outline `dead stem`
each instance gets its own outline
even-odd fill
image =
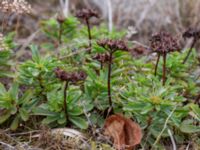
[[[183,64],[185,64],[190,55],[195,44],[197,40],[195,39],[197,38],[193,38],[193,40],[190,48],[188,52],[186,57],[184,59],[182,63]]]

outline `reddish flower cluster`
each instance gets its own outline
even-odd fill
[[[189,28],[183,33],[183,37],[186,38],[192,38],[192,37],[196,39],[200,38],[200,30],[199,30],[193,28]]]
[[[180,50],[180,49],[177,39],[173,37],[173,36],[166,32],[160,32],[155,34],[154,34],[151,39],[150,42],[151,42],[150,47],[153,51],[161,54],[171,52]]]
[[[93,17],[94,17],[98,18],[99,16],[96,11],[89,9],[81,9],[83,10],[79,10],[76,14],[76,18],[77,17],[81,19],[86,19],[87,20]]]
[[[110,57],[108,53],[103,53],[105,54],[98,54],[94,57],[92,58],[102,63],[109,62],[110,61]]]
[[[106,49],[108,48],[110,50],[114,52],[115,51],[120,50],[125,51],[129,51],[129,49],[123,40],[117,40],[107,39],[103,39],[105,40],[101,40],[97,42],[98,45]]]
[[[58,15],[56,19],[57,19],[58,23],[61,24],[65,22],[66,18],[62,15]]]
[[[192,50],[194,47],[196,43],[200,38],[200,30],[198,30],[194,28],[188,28],[183,34],[183,38],[191,38],[194,40],[192,42],[189,50],[188,53],[183,61],[183,64],[186,63],[187,59],[189,58],[190,54],[192,51]]]
[[[56,77],[63,81],[68,81],[69,83],[69,81],[73,83],[75,83],[82,80],[85,80],[87,76],[85,72],[82,71],[69,73],[59,68],[56,68],[55,71]]]

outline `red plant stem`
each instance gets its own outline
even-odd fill
[[[158,55],[155,68],[155,73],[154,71],[155,77],[157,75],[157,71],[158,65],[160,58],[160,53],[158,53]]]
[[[67,123],[68,120],[68,116],[67,103],[67,91],[69,82],[67,81],[65,81],[64,90],[64,102],[63,102],[64,104],[64,108],[66,120]]]
[[[197,38],[193,38],[193,40],[189,50],[186,57],[184,59],[182,63],[183,64],[185,64],[190,55],[195,44],[197,40],[195,39]]]
[[[108,67],[108,77],[107,81],[108,93],[108,97],[110,108],[112,108],[112,103],[111,90],[111,84],[110,86],[111,82],[110,84],[111,80],[111,73],[112,67],[111,69],[112,65],[112,54],[114,53],[110,52],[110,55]]]
[[[168,53],[164,52],[163,57],[163,74],[162,78],[163,82],[163,87],[165,85],[166,77],[166,60],[167,54]]]
[[[87,25],[88,33],[89,47],[90,48],[89,53],[91,53],[92,45],[92,40],[91,31],[90,24],[88,19],[85,19]]]

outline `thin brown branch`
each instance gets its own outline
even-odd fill
[[[185,64],[189,57],[191,53],[193,48],[194,48],[194,46],[197,41],[195,38],[194,38],[191,45],[189,50],[187,54],[182,63]]]

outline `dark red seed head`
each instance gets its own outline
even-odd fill
[[[56,19],[58,20],[56,21],[60,24],[63,24],[64,23],[66,18],[62,15],[58,15]]]
[[[81,71],[77,72],[73,72],[69,73],[59,68],[56,68],[55,71],[56,77],[63,81],[67,81],[70,82],[68,81],[75,83],[82,80],[85,80],[87,76],[85,72]]]
[[[120,50],[123,51],[129,51],[129,49],[126,44],[123,40],[118,40],[106,39],[102,39],[104,40],[99,40],[97,43],[98,45],[106,49],[108,48],[109,50],[114,51]]]
[[[105,63],[110,61],[110,57],[108,53],[103,53],[105,54],[98,54],[94,57],[92,58],[102,63]]]
[[[200,30],[193,28],[188,28],[183,34],[183,38],[192,38],[199,39],[200,37]]]
[[[87,19],[87,20],[93,17],[94,17],[98,18],[99,16],[97,12],[91,9],[83,9],[78,11],[77,10],[76,17],[77,17],[81,19]]]
[[[153,50],[155,52],[163,54],[163,53],[167,53],[175,51],[179,51],[180,49],[179,44],[177,39],[175,38],[170,34],[166,32],[158,32],[160,33],[156,33],[152,35],[150,42],[151,42],[150,45],[151,50]]]

